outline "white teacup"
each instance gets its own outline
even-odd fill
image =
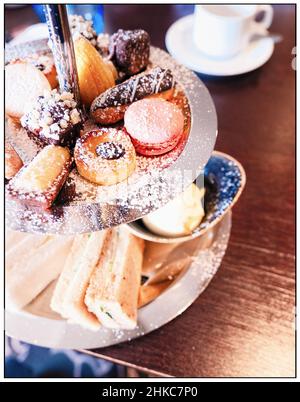
[[[263,32],[270,27],[273,19],[273,8],[269,5],[225,5],[195,5],[193,39],[196,46],[200,51],[211,57],[223,59],[233,57],[245,48],[254,34]],[[264,12],[262,20],[258,22],[255,21],[255,17],[259,12]]]

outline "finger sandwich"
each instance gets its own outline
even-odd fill
[[[137,321],[138,293],[140,288],[144,241],[135,237],[121,227],[116,229],[112,229],[94,233],[77,235],[73,243],[71,251],[67,259],[54,291],[51,303],[51,308],[70,321],[92,330],[97,330],[102,325],[109,328],[124,329],[131,329],[135,328]]]
[[[102,254],[91,276],[89,285],[86,292],[85,301],[89,311],[92,312],[105,327],[123,329],[133,329],[137,324],[137,316],[138,296],[141,279],[141,273],[144,245],[144,240],[135,237],[120,226],[109,233],[109,241],[106,248]]]
[[[10,239],[6,255],[5,266],[6,304],[6,308],[13,309],[18,309],[22,308],[29,303],[36,297],[54,280],[58,277],[62,270],[64,265],[59,262],[66,260],[73,241],[73,236],[55,236],[35,235],[26,233],[21,236],[9,235]],[[15,237],[15,244],[10,240]]]
[[[84,301],[86,291],[89,285],[90,278],[95,267],[99,260],[109,236],[110,231],[102,231],[89,234],[76,235],[75,239],[70,254],[69,254],[53,294],[51,302],[51,308],[55,311],[59,313],[70,321],[78,324],[90,329],[95,330],[99,328],[100,324],[97,318],[93,313],[89,312]]]

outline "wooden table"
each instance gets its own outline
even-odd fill
[[[243,164],[247,174],[247,184],[243,195],[234,210],[232,233],[227,253],[218,272],[208,288],[186,312],[162,328],[144,337],[125,344],[92,351],[94,355],[143,370],[150,374],[181,377],[232,377],[236,376],[275,377],[295,376],[295,330],[294,326],[295,284],[295,72],[292,68],[292,50],[295,45],[295,6],[277,5],[271,31],[283,34],[284,40],[276,46],[274,54],[268,63],[258,70],[238,77],[224,78],[201,77],[209,89],[216,106],[219,122],[219,133],[216,149],[231,154]],[[193,11],[193,7],[188,5],[110,5],[105,7],[106,28],[110,33],[119,28],[133,28],[142,27],[150,33],[153,45],[164,48],[164,39],[167,28],[178,18]]]

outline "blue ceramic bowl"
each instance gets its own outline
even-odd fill
[[[205,196],[204,200],[205,216],[199,226],[189,235],[173,238],[169,238],[157,235],[152,232],[144,225],[142,220],[140,219],[127,224],[127,228],[135,235],[149,241],[163,243],[174,243],[191,240],[201,235],[219,222],[222,218],[233,206],[236,203],[242,192],[246,182],[246,174],[241,164],[236,160],[230,156],[224,153],[214,151],[211,157],[205,167],[204,172]]]

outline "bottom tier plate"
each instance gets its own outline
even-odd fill
[[[96,332],[86,330],[77,325],[68,323],[50,310],[49,301],[53,287],[52,284],[24,310],[16,311],[6,311],[5,318],[5,329],[8,336],[30,343],[47,347],[78,349],[89,349],[110,346],[142,336],[162,326],[184,312],[206,288],[216,273],[220,265],[228,244],[231,228],[231,212],[229,211],[219,223],[201,237],[178,245],[176,252],[177,258],[190,258],[191,262],[188,268],[159,296],[154,301],[138,310],[138,325],[135,330],[129,331],[111,330],[103,328]],[[152,243],[153,247],[169,247],[169,245],[160,245]],[[164,256],[164,250],[160,248],[159,254]],[[153,263],[158,264],[156,259]]]

